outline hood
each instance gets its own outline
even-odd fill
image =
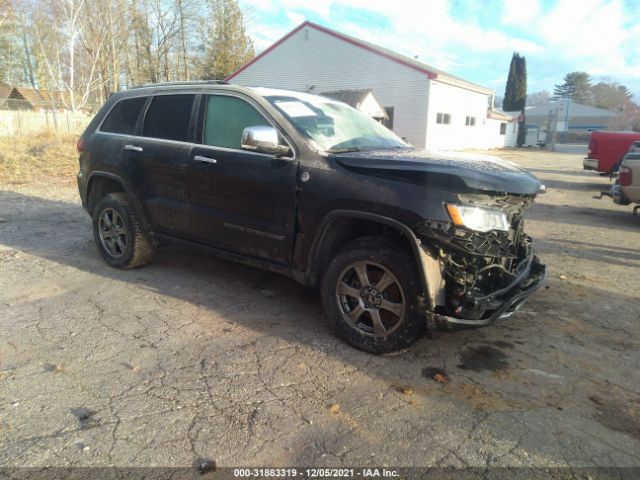
[[[362,174],[427,185],[459,192],[480,191],[516,194],[521,195],[534,195],[540,192],[542,184],[536,177],[518,165],[493,156],[456,152],[434,152],[417,149],[403,149],[401,150],[383,150],[340,153],[333,155],[337,162],[348,169]]]

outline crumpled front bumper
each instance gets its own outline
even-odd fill
[[[470,328],[488,326],[502,318],[507,318],[520,308],[527,298],[544,284],[546,276],[546,266],[540,262],[537,256],[531,251],[529,260],[523,270],[513,282],[508,286],[484,297],[481,301],[492,307],[489,316],[479,319],[467,319],[432,313],[436,325],[452,327],[461,327]]]

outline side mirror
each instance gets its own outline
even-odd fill
[[[279,144],[279,136],[277,130],[270,126],[251,126],[244,129],[241,138],[241,148],[247,150],[260,153],[271,154],[278,156],[286,156],[290,154],[290,147]]]

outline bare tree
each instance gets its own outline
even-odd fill
[[[202,78],[223,78],[254,56],[253,44],[244,27],[244,13],[234,0],[0,0],[0,80],[57,93],[51,95],[52,107],[78,110],[93,102],[102,102],[113,92],[141,83]]]
[[[40,89],[46,84],[51,92],[49,99],[53,110],[63,107],[72,111],[76,111],[84,107],[93,93],[100,85],[95,80],[96,71],[105,37],[100,38],[97,45],[88,46],[90,35],[89,23],[85,14],[85,0],[56,0],[46,4],[42,3],[43,8],[34,24],[33,32],[47,75],[39,85]],[[77,45],[85,45],[85,49],[79,49]],[[54,20],[53,27],[47,22]]]
[[[593,100],[593,104],[595,107],[620,111],[624,109],[627,104],[631,99],[633,95],[627,87],[615,81],[610,81],[606,82],[602,81],[591,87],[591,91]]]
[[[532,93],[527,96],[526,105],[529,106],[536,106],[545,104],[551,102],[551,93],[546,90],[536,92]]]

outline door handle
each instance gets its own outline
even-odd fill
[[[140,152],[144,151],[142,147],[128,144],[123,148],[126,150]]]
[[[216,159],[208,157],[200,156],[194,156],[194,161],[199,162],[213,164],[217,164],[218,162]]]

